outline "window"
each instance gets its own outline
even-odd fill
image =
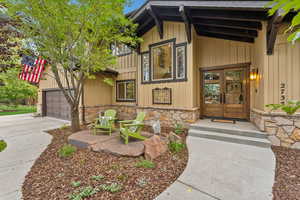
[[[116,86],[117,86],[116,88],[117,92],[117,96],[116,100],[118,101],[122,101],[126,102],[131,101],[135,101],[136,94],[135,91],[135,81],[133,80],[125,80],[123,81],[117,81]]]
[[[176,47],[176,78],[179,79],[185,79],[186,77],[186,47],[185,45],[181,45]]]
[[[152,64],[152,80],[157,80],[172,79],[173,67],[173,43],[170,42],[168,43],[157,46],[151,48]]]
[[[131,53],[131,48],[126,45],[122,44],[112,44],[111,47],[112,54],[115,56],[118,56],[127,55]]]
[[[149,57],[149,53],[143,53],[142,56],[142,82],[146,82],[150,81],[150,72]]]

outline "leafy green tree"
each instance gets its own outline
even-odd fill
[[[18,23],[17,22],[10,19],[6,13],[6,9],[0,2],[0,73],[5,71],[5,70],[9,68],[16,67],[19,62],[20,58],[19,55],[21,52],[21,35],[17,30]]]
[[[126,18],[123,13],[124,6],[127,4],[127,0],[1,0],[5,1],[11,17],[23,21],[20,29],[25,38],[30,38],[32,45],[37,53],[47,60],[55,77],[57,83],[71,107],[71,126],[73,132],[80,129],[79,118],[79,104],[82,93],[84,81],[89,78],[94,78],[94,74],[116,64],[116,58],[111,54],[110,45],[114,43],[125,43],[131,46],[135,46],[139,39],[134,35],[136,27],[132,21]],[[112,84],[112,79],[105,78],[105,82]],[[62,84],[66,81],[66,85]]]
[[[296,14],[293,18],[291,23],[288,29],[287,28],[287,32],[292,32],[288,38],[288,41],[293,42],[293,43],[298,40],[300,39],[300,26],[299,28],[300,22],[300,11],[299,13],[300,5],[300,0],[274,0],[268,5],[272,5],[272,9],[269,10],[269,14],[271,15],[275,14],[276,11],[281,10],[283,11],[283,14],[284,16],[288,14],[288,13],[292,11],[296,13]]]
[[[18,76],[20,70],[17,68],[10,68],[4,73],[0,73],[0,80],[1,84],[0,89],[0,101],[4,101],[8,102],[13,105],[17,105],[23,100],[29,98],[36,98],[37,96],[37,87],[28,83],[28,82],[19,79]]]

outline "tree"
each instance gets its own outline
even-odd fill
[[[9,68],[11,69],[7,69],[5,73],[0,73],[0,81],[2,85],[0,87],[0,101],[5,101],[10,103],[15,106],[19,104],[22,100],[29,98],[36,98],[37,94],[37,87],[28,83],[28,82],[21,80],[18,78],[19,72],[19,68]]]
[[[9,68],[16,67],[19,62],[20,58],[19,55],[21,52],[20,45],[21,47],[21,37],[20,33],[16,29],[18,25],[17,22],[14,21],[9,18],[6,13],[6,8],[0,4],[0,73],[5,71],[5,70]]]
[[[300,11],[299,13],[300,5],[300,0],[272,0],[274,1],[269,4],[272,5],[272,9],[269,10],[269,14],[271,15],[275,14],[276,11],[281,10],[283,11],[283,16],[287,15],[288,13],[292,11],[296,13],[292,20],[292,21],[289,27],[286,31],[288,32],[292,32],[288,38],[288,41],[293,42],[293,43],[300,39],[300,26],[299,28],[300,22]]]
[[[18,19],[22,21],[20,29],[25,38],[30,38],[31,44],[39,55],[46,59],[55,77],[57,83],[71,107],[71,127],[73,132],[80,130],[79,117],[79,104],[85,78],[94,78],[94,73],[101,71],[115,64],[116,58],[111,54],[110,45],[114,43],[125,43],[131,46],[137,45],[138,39],[135,35],[136,26],[128,19],[123,15],[123,10],[128,0],[4,0],[8,8],[10,14],[14,19]],[[105,78],[105,82],[112,84],[112,79]],[[66,87],[62,83],[64,79],[66,83]]]

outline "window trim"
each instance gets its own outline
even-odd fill
[[[150,58],[150,52],[148,51],[144,52],[142,52],[141,55],[141,83],[143,84],[151,82],[151,73]],[[143,61],[143,56],[144,54],[148,54],[149,61],[148,65],[149,63],[149,79],[148,81],[144,81],[143,78],[144,74]]]
[[[116,83],[116,102],[136,102],[136,84],[135,79],[128,79],[126,80],[117,80]],[[122,83],[126,83],[129,82],[133,82],[134,84],[134,88],[135,98],[133,99],[119,99],[118,96],[118,84]],[[125,89],[125,96],[127,96],[126,93],[126,86]]]
[[[174,64],[175,66],[174,60],[175,56],[174,52],[175,46],[175,41],[164,41],[163,43],[157,44],[153,46],[150,47],[150,52],[152,52],[148,55],[150,55],[151,64],[150,66],[152,70],[151,71],[150,76],[152,81],[154,82],[161,81],[165,81],[174,80]],[[152,62],[154,58],[153,57],[152,53],[153,49],[159,47],[164,46],[169,44],[171,44],[171,56],[172,54],[171,63],[172,61],[171,66],[171,76],[170,78],[160,79],[154,79],[154,66],[152,66]]]
[[[144,52],[139,53],[142,54],[149,53],[149,66],[150,80],[145,82],[146,81],[143,81],[142,57],[141,60],[141,84],[155,84],[173,82],[185,82],[188,80],[187,77],[187,53],[187,42],[176,44],[176,38],[172,38],[174,39],[165,40],[157,43],[150,44],[149,46],[149,50]],[[152,77],[152,61],[151,57],[152,57],[151,53],[151,49],[154,47],[168,43],[171,43],[169,42],[173,43],[173,62],[172,78],[170,79],[153,80]],[[186,55],[185,62],[186,60],[185,69],[185,78],[179,79],[176,78],[176,74],[177,68],[176,70],[177,65],[176,52],[176,47],[178,46],[182,46],[185,45],[185,57]]]
[[[175,76],[176,80],[188,81],[187,80],[187,42],[183,42],[185,43],[176,44],[175,47],[175,56],[176,54],[175,59],[176,60],[175,67]],[[177,61],[177,48],[179,48],[180,47],[184,47],[184,51],[185,53],[184,57],[185,61],[184,63],[185,63],[184,69],[185,73],[184,77],[181,78],[177,77],[177,69],[178,71],[177,64],[178,64]]]

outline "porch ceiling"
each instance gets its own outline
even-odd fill
[[[157,26],[161,38],[163,34],[163,30],[162,21],[172,21],[185,23],[187,37],[190,43],[191,32],[189,28],[193,25],[198,35],[203,36],[253,43],[258,34],[258,30],[262,29],[261,21],[268,20],[270,19],[267,12],[269,9],[264,6],[270,1],[198,1],[178,1],[148,0],[142,7],[130,14],[130,16],[135,22],[139,24],[137,31],[138,36],[141,36],[151,29],[152,27]]]

